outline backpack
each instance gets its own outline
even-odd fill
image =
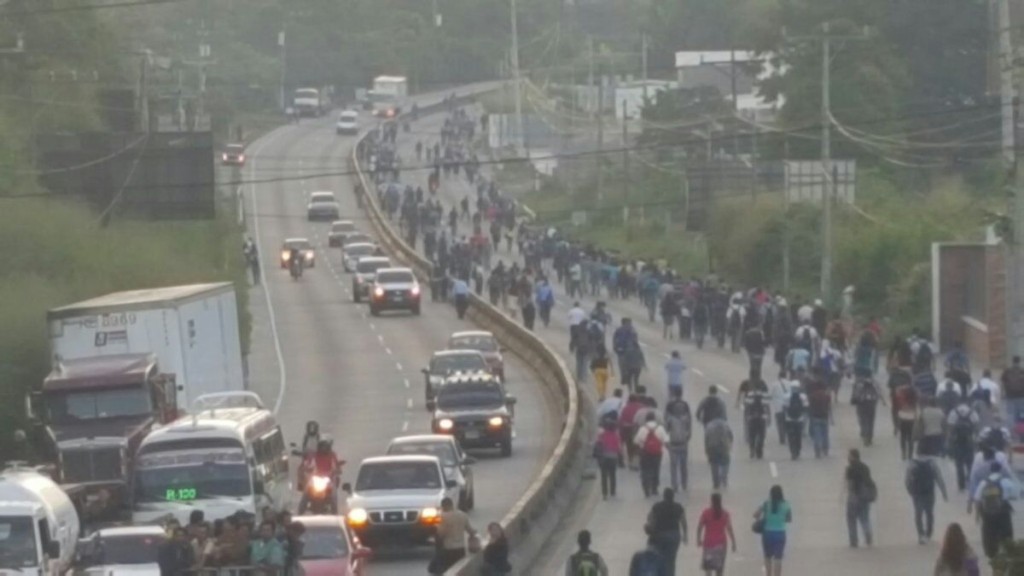
[[[786,411],[787,420],[794,421],[798,421],[802,420],[805,413],[806,408],[799,392],[794,392],[790,394],[790,399]]]
[[[600,557],[597,553],[589,551],[583,552],[581,551],[574,555],[572,563],[573,568],[572,573],[575,576],[600,576]]]
[[[952,429],[952,439],[954,444],[963,447],[969,447],[973,439],[974,431],[974,425],[971,421],[971,414],[969,411],[966,415],[957,409],[957,420]]]
[[[939,392],[937,400],[944,413],[947,414],[958,406],[962,400],[962,396],[958,390],[958,388],[950,389],[948,387]]]
[[[858,385],[855,404],[863,404],[872,405],[878,402],[879,398],[878,391],[872,382],[863,381]]]
[[[978,504],[979,511],[982,516],[990,519],[999,516],[1005,509],[1005,503],[1002,485],[999,480],[986,479],[980,492],[980,496]]]
[[[761,419],[765,419],[767,415],[766,405],[763,398],[763,393],[756,392],[749,395],[750,402],[747,406],[747,410],[746,415],[748,420]]]
[[[628,348],[630,335],[629,331],[621,328],[616,330],[613,336],[613,348],[616,353],[620,354],[626,352]]]
[[[810,352],[814,351],[813,350],[813,339],[810,326],[805,326],[800,330],[800,336],[798,346]]]
[[[642,447],[643,453],[650,455],[661,455],[663,450],[663,445],[661,440],[656,433],[657,427],[649,428]]]
[[[914,368],[915,372],[932,371],[933,355],[933,351],[929,343],[921,341],[917,353],[914,359]]]
[[[929,461],[915,461],[911,470],[910,479],[910,488],[913,494],[921,496],[929,494],[934,491],[935,479],[934,469]]]
[[[664,573],[663,568],[663,562],[661,557],[657,552],[648,549],[635,553],[631,561],[629,574],[632,576],[659,576]]]
[[[717,397],[713,399],[709,397],[704,404],[703,416],[702,420],[705,424],[717,419],[725,419],[725,410],[724,401]]]
[[[984,444],[990,447],[997,452],[1004,452],[1007,447],[1007,440],[1006,435],[1001,428],[996,427],[990,429],[988,434],[985,435]]]
[[[684,445],[689,441],[691,433],[690,429],[691,425],[691,418],[688,406],[681,414],[666,414],[665,423],[669,436],[669,442],[673,445]]]

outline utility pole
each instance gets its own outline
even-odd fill
[[[1012,213],[1011,241],[1006,243],[1005,318],[1006,322],[1004,366],[1009,366],[1014,356],[1024,354],[1024,297],[1021,293],[1024,288],[1024,194],[1024,165],[1015,144],[1015,121],[1021,110],[1014,106],[1014,54],[1011,35],[1012,26],[1008,0],[998,0],[999,56],[997,60],[1000,74],[1003,155],[1004,165],[1012,167],[1014,175],[1014,195]]]
[[[517,23],[517,0],[510,0],[511,14],[511,23],[512,45],[511,57],[513,70],[513,78],[515,90],[515,108],[516,124],[518,132],[519,140],[520,155],[523,156],[526,149],[526,133],[525,135],[522,113],[522,105],[521,82],[519,60],[519,49]]]
[[[832,35],[828,21],[822,25],[822,35],[816,36],[789,38],[793,40],[809,40],[822,43],[822,98],[821,107],[822,143],[821,152],[822,174],[822,241],[823,247],[821,265],[821,280],[820,289],[822,298],[828,305],[832,295],[833,236],[832,210],[837,184],[834,177],[835,173],[832,166],[830,132],[831,123],[830,90],[831,75],[830,71],[832,41],[867,40],[867,34],[849,35]]]
[[[1014,110],[1013,106],[1014,96],[1014,52],[1012,44],[1012,24],[1010,16],[1009,0],[998,0],[997,22],[998,26],[999,54],[996,60],[1000,79],[1000,97],[1002,121],[1002,146],[1004,166],[1009,167],[1013,166],[1016,160],[1015,141]]]
[[[604,159],[603,152],[603,136],[604,136],[602,112],[603,96],[603,83],[597,86],[597,104],[595,114],[595,118],[597,122],[597,142],[598,154],[595,156],[597,180],[596,185],[597,189],[598,205],[603,206],[604,199],[603,184],[603,163]]]
[[[278,37],[278,43],[280,50],[281,69],[280,82],[280,90],[279,99],[282,113],[286,110],[287,106],[286,91],[287,55],[287,49],[286,45],[287,39],[287,25],[290,14],[286,12],[283,20],[282,29]]]
[[[648,78],[648,38],[646,33],[643,33],[641,37],[641,61],[642,71],[643,87],[642,91],[645,104],[648,97],[648,90],[647,86]]]
[[[627,239],[631,236],[629,224],[630,218],[629,193],[630,179],[630,158],[628,140],[627,107],[627,102],[624,98],[622,101],[622,145],[624,170],[623,187],[623,218],[626,229]]]

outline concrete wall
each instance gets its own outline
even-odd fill
[[[963,342],[975,367],[1000,369],[1005,366],[1006,328],[1004,247],[1000,244],[978,244],[934,244],[933,252],[933,338],[942,350],[947,350],[956,342]],[[969,293],[973,290],[984,290],[984,309],[979,312],[970,313],[968,305]]]

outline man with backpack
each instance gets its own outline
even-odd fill
[[[918,453],[908,464],[905,476],[905,486],[913,502],[915,522],[919,544],[924,544],[931,540],[934,525],[935,487],[940,488],[944,501],[948,501],[948,496],[941,472],[935,461],[932,457]]]
[[[765,440],[769,423],[769,400],[766,386],[761,382],[761,386],[756,386],[744,396],[744,417],[746,425],[747,438],[751,459],[762,459]]]
[[[565,576],[609,576],[609,571],[607,566],[601,555],[590,549],[592,538],[591,533],[587,530],[583,530],[578,533],[577,540],[579,550],[573,554],[569,558],[566,564]]]
[[[686,544],[688,528],[685,511],[682,505],[675,500],[675,492],[669,488],[665,488],[662,500],[654,504],[648,514],[646,525],[646,531],[660,554],[663,564],[665,576],[675,576],[676,566],[676,561],[680,544]]]
[[[657,543],[654,536],[648,534],[647,547],[634,553],[631,559],[629,569],[628,576],[670,576],[665,567],[665,561],[658,549]]]
[[[1009,542],[1013,540],[1012,506],[1010,502],[1018,497],[1018,489],[1015,483],[1004,474],[1003,465],[994,461],[990,466],[990,473],[979,485],[972,497],[968,509],[969,513],[973,504],[981,524],[981,535],[984,552],[989,559],[995,557],[1004,542]]]
[[[645,424],[639,428],[634,439],[634,443],[639,449],[641,483],[646,497],[656,496],[658,492],[661,464],[664,448],[670,439],[668,434],[658,421],[656,415],[652,412],[647,415]]]
[[[728,486],[728,478],[731,450],[734,438],[730,427],[724,418],[717,418],[706,424],[704,433],[706,454],[711,470],[713,486],[715,490]]]
[[[623,367],[627,362],[627,355],[634,346],[639,346],[637,334],[633,326],[630,318],[622,318],[620,326],[614,331],[612,339],[613,349],[617,356],[620,369],[621,386],[630,386],[631,382],[630,378],[631,374],[627,374]]]
[[[764,332],[759,324],[756,323],[743,334],[743,346],[748,355],[749,369],[752,378],[755,377],[760,378],[762,369],[763,360],[766,352],[767,342]]]
[[[706,426],[715,419],[726,419],[726,407],[725,403],[718,394],[718,390],[717,386],[712,384],[709,389],[708,394],[700,403],[697,408],[695,416],[702,425]]]
[[[805,419],[806,421],[808,401],[799,384],[791,386],[784,413],[788,447],[793,460],[799,459],[801,454]]]
[[[621,441],[626,448],[626,458],[627,466],[632,470],[636,470],[636,451],[633,441],[637,431],[636,420],[636,416],[639,411],[647,406],[645,397],[637,393],[630,393],[627,402],[619,414],[619,428]]]
[[[1006,422],[1013,427],[1024,415],[1024,369],[1021,365],[1021,356],[1014,356],[1011,367],[1007,368],[1001,376],[1006,414]]]
[[[862,440],[864,446],[872,446],[875,419],[877,410],[877,405],[880,401],[884,404],[884,400],[879,393],[877,386],[873,379],[869,377],[860,377],[854,384],[851,395],[851,402],[855,407]]]
[[[688,491],[688,445],[692,435],[692,419],[689,405],[683,400],[681,392],[672,391],[672,397],[666,407],[665,414],[665,425],[669,438],[667,449],[669,457],[671,486],[673,490],[677,493],[681,490]]]
[[[949,456],[953,461],[956,472],[958,489],[962,492],[966,489],[974,456],[975,438],[980,421],[978,414],[965,399],[961,398],[960,403],[948,414],[946,422],[948,433],[947,443]]]
[[[819,350],[820,338],[819,332],[811,325],[809,321],[803,321],[794,333],[795,347],[809,352],[809,358],[816,358]],[[795,370],[795,367],[790,368]]]

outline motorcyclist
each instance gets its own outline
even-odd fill
[[[294,247],[290,249],[289,256],[289,270],[293,270],[297,268],[300,274],[304,263],[302,251],[298,247]]]
[[[332,481],[332,483],[336,483],[340,474],[340,462],[336,454],[333,449],[333,440],[327,436],[321,436],[317,446],[316,452],[313,457],[313,471],[315,475],[329,477]]]
[[[306,425],[306,429],[302,444],[302,452],[305,456],[309,456],[316,452],[321,438],[319,428],[318,422],[314,421],[309,421]]]

